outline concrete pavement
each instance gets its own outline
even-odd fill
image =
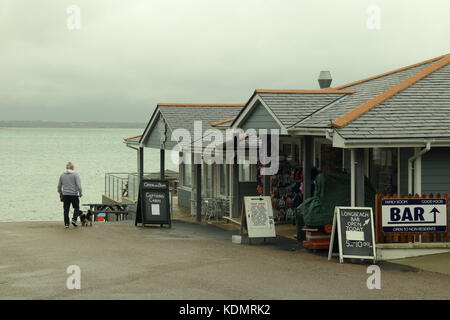
[[[0,223],[0,299],[449,299],[450,276],[386,263],[381,266],[382,290],[368,290],[366,284],[367,277],[366,265],[345,263],[340,265],[337,260],[327,261],[325,257],[296,249],[296,242],[280,238],[265,245],[237,245],[231,243],[231,235],[237,232],[222,229],[209,225],[201,225],[175,221],[172,229],[155,227],[139,228],[130,222],[97,223],[91,228],[64,229],[59,222],[16,222]],[[66,268],[70,265],[78,265],[81,269],[81,290],[68,290],[66,286]]]
[[[403,265],[427,271],[435,272],[445,274],[450,276],[450,253],[442,253],[444,254],[439,254],[423,256],[402,259],[392,260],[392,262]]]

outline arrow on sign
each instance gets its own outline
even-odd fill
[[[437,222],[436,221],[436,214],[441,212],[435,207],[429,212],[432,213],[434,218],[433,219],[433,223]]]

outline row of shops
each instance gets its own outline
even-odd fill
[[[348,187],[349,205],[355,207],[367,207],[368,185],[375,193],[386,195],[442,194],[450,193],[450,100],[450,54],[330,89],[331,78],[319,79],[321,88],[316,90],[256,90],[245,104],[158,104],[141,136],[125,139],[126,145],[137,150],[138,170],[142,178],[144,171],[144,148],[158,149],[160,156],[160,172],[164,172],[167,159],[166,151],[176,151],[185,162],[179,164],[178,206],[191,208],[191,214],[200,220],[206,215],[202,202],[206,199],[222,203],[222,217],[240,218],[243,196],[270,195],[277,221],[288,221],[295,216],[294,209],[314,194],[314,181],[318,174],[332,174],[347,175],[350,182]],[[261,175],[262,169],[272,164],[262,164],[258,153],[262,147],[278,164],[278,170],[270,175]],[[208,163],[204,158],[209,151],[223,157],[223,163]],[[223,133],[225,139],[219,142],[210,138],[212,130]],[[180,130],[194,138],[188,141],[178,138]],[[237,156],[240,145],[242,150],[241,159]],[[239,132],[230,138],[229,132]],[[256,135],[246,134],[255,129]],[[248,142],[254,135],[255,143]],[[235,152],[229,157],[229,149]]]

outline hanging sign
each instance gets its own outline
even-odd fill
[[[425,198],[399,199],[387,198],[382,200],[382,231],[386,233],[401,232],[445,232],[447,229],[447,199],[441,198]]]
[[[263,238],[276,237],[276,233],[271,200],[271,196],[264,196],[258,197],[244,197],[244,206],[241,219],[241,233],[244,233],[244,229],[246,230],[249,238]]]
[[[161,224],[159,225],[167,224],[171,226],[169,189],[168,182],[163,180],[142,180],[140,184],[136,215],[135,226],[139,223],[143,226],[146,224]]]
[[[375,236],[374,231],[373,215],[372,208],[356,207],[335,207],[335,211],[333,221],[333,226],[330,243],[328,259],[330,260],[333,253],[333,248],[336,232],[339,250],[339,255],[340,261],[342,264],[344,258],[371,259],[376,260]]]

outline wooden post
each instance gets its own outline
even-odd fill
[[[449,234],[448,230],[448,226],[447,225],[447,230],[444,234],[444,238],[443,242],[448,242],[448,234]],[[448,201],[449,197],[448,194],[445,194],[444,197],[447,201],[447,206],[446,213],[448,216]]]
[[[165,180],[165,151],[164,149],[160,149],[160,178],[161,180]]]
[[[239,205],[240,200],[239,197],[239,167],[237,155],[237,145],[238,141],[237,136],[234,136],[233,141],[234,145],[233,146],[233,162],[230,166],[230,193],[230,217],[235,218],[239,217],[241,209]]]
[[[376,235],[376,243],[385,243],[384,238],[382,230],[382,208],[381,203],[383,196],[383,195],[377,193],[375,197],[375,215]]]
[[[303,187],[304,193],[303,198],[306,199],[312,196],[312,192],[311,187],[312,183],[311,176],[312,163],[313,155],[313,138],[310,136],[303,136],[303,155],[302,153],[303,160]]]
[[[266,175],[263,176],[263,195],[266,196],[270,196],[270,187],[271,189],[270,182],[270,176],[266,174]],[[269,134],[267,134],[266,141],[266,154],[268,158],[271,157],[271,151],[272,153],[271,146],[271,135]],[[272,164],[268,163],[264,165],[266,168],[270,167],[270,165]]]
[[[365,164],[364,153],[364,149],[356,149],[355,152],[355,182],[356,186],[355,191],[355,203],[357,207],[365,207],[365,172],[364,168]]]
[[[139,169],[138,167],[139,173],[139,185],[142,180],[143,180],[144,174],[144,149],[145,148],[141,147],[139,149]]]
[[[194,156],[195,161],[193,165],[195,166],[195,177],[196,185],[196,221],[199,222],[203,219],[201,218],[202,208],[202,178],[201,159],[201,155],[199,154],[195,154],[195,158]]]

